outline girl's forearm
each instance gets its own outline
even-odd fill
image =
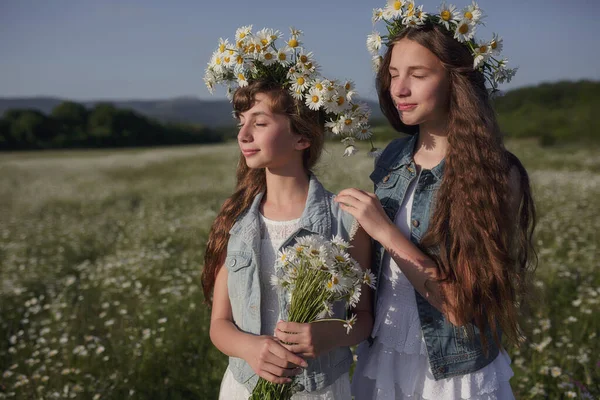
[[[439,275],[437,267],[435,262],[421,251],[418,247],[405,237],[395,225],[391,224],[385,229],[384,233],[380,239],[380,243],[390,255],[416,290],[431,304],[441,312],[445,312],[443,301],[443,297],[440,286],[437,282]]]
[[[246,350],[251,347],[256,336],[241,331],[236,327],[234,323],[227,319],[215,319],[211,321],[210,332],[210,337],[212,342],[220,351],[228,356],[246,359]]]

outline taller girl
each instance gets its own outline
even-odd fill
[[[490,42],[476,42],[472,35],[483,13],[474,2],[459,13],[454,6],[442,5],[439,15],[428,15],[411,2],[390,1],[386,9],[376,10],[374,19],[387,21],[389,36],[384,37],[387,47],[378,67],[377,86],[381,109],[394,128],[410,135],[391,142],[377,160],[371,178],[375,185],[375,194],[348,188],[336,197],[377,242],[374,265],[379,271],[375,322],[371,340],[359,348],[353,390],[356,399],[512,399],[510,359],[501,347],[502,332],[515,343],[521,338],[517,320],[520,297],[532,267],[533,254],[531,239],[535,217],[528,176],[520,161],[505,149],[485,81],[494,89],[513,74],[498,57],[502,42],[496,35]],[[377,51],[383,39],[377,34],[369,36],[368,44]]]

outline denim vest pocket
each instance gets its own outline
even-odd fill
[[[377,189],[382,189],[391,188],[395,187],[399,177],[400,176],[387,169],[377,165],[372,173],[371,172],[370,178],[373,182]]]
[[[251,268],[247,268],[252,264],[252,255],[247,252],[228,252],[225,261],[225,265],[228,271],[228,290],[230,299],[244,299],[245,296],[249,291],[248,283],[250,282],[249,276]]]

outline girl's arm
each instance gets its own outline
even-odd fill
[[[448,304],[454,296],[444,296],[441,285],[438,283],[439,273],[436,263],[401,233],[397,226],[389,219],[376,195],[359,189],[352,188],[341,191],[334,200],[340,203],[342,209],[353,215],[369,235],[383,246],[397,264],[416,290],[433,306],[445,315],[450,322],[455,325],[462,325],[470,319],[466,317],[466,321],[461,320],[452,312],[453,304]],[[516,219],[522,195],[520,184],[521,176],[517,168],[511,168],[509,181],[511,194],[510,203],[510,208],[512,212],[512,220]]]
[[[303,357],[314,358],[335,348],[355,345],[368,338],[371,332],[373,324],[372,305],[372,293],[371,288],[363,284],[361,290],[361,294],[358,304],[351,311],[357,317],[355,326],[348,332],[341,321],[329,321],[308,323],[278,322],[275,333],[276,337],[283,342],[294,344],[284,346],[291,351]],[[371,256],[371,239],[363,229],[359,228],[351,242],[352,246],[349,250],[350,255],[360,264],[363,270],[370,266]]]
[[[440,311],[445,313],[450,321],[454,323],[453,315],[449,315],[444,304],[441,288],[437,281],[439,275],[436,263],[405,237],[387,216],[375,194],[366,192],[360,189],[350,188],[341,191],[334,200],[340,203],[342,209],[350,213],[358,220],[362,227],[371,237],[382,245],[398,265],[416,290],[431,304]]]
[[[244,359],[260,377],[272,382],[281,384],[291,382],[290,376],[298,375],[307,364],[305,360],[286,349],[273,336],[257,336],[240,331],[233,322],[231,306],[228,294],[227,281],[228,274],[226,267],[221,267],[216,278],[213,297],[210,331],[210,338],[213,343],[220,351],[229,356]]]

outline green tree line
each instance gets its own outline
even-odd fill
[[[156,146],[198,143],[211,143],[223,141],[223,133],[198,125],[175,123],[161,123],[128,109],[119,109],[109,103],[100,103],[90,110],[83,105],[69,100],[57,105],[48,116],[34,109],[12,109],[6,111],[0,121],[0,150],[12,150],[66,148],[130,147],[139,146]]]

